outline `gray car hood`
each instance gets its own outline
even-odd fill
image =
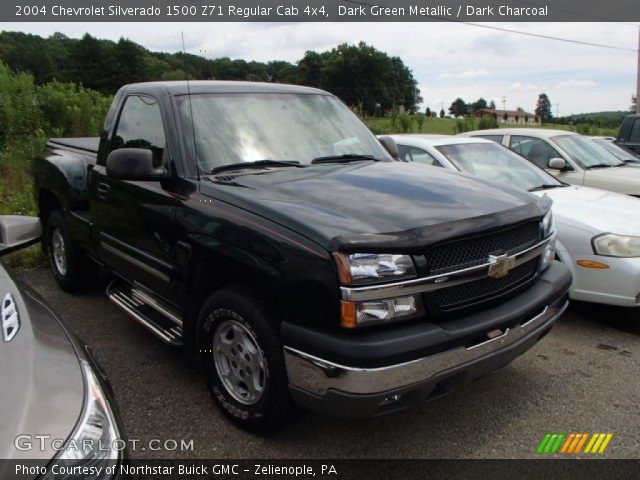
[[[33,448],[27,451],[22,451],[15,447],[15,438],[20,435],[50,435],[52,439],[67,439],[73,431],[82,411],[84,398],[84,384],[83,375],[75,349],[62,326],[49,309],[34,293],[24,289],[21,291],[0,263],[0,301],[9,293],[14,297],[20,320],[20,328],[12,341],[6,343],[0,338],[0,443],[0,459],[52,459],[56,454],[48,441],[45,449],[41,449],[38,441],[32,438]]]

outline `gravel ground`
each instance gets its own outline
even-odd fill
[[[307,412],[286,429],[271,436],[255,436],[239,430],[226,421],[213,402],[198,371],[184,362],[179,351],[163,344],[109,302],[100,288],[78,295],[67,294],[58,288],[48,270],[23,271],[19,276],[43,296],[71,329],[90,345],[111,380],[129,439],[139,439],[142,445],[153,439],[193,440],[193,451],[133,451],[134,458],[337,458],[536,458],[535,449],[546,432],[612,432],[614,436],[604,456],[612,458],[638,458],[640,451],[640,312],[628,312],[614,308],[579,305],[571,307],[548,336],[531,350],[500,371],[459,389],[446,397],[391,416],[369,420],[349,421],[329,418]]]

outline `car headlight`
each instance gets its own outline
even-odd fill
[[[103,465],[114,465],[121,456],[121,449],[117,448],[119,443],[124,441],[120,439],[114,415],[98,380],[90,364],[85,360],[80,360],[85,380],[85,401],[83,413],[81,419],[72,435],[67,441],[63,449],[59,452],[54,461],[63,461],[67,464],[82,466]],[[112,477],[104,473],[106,469],[102,469],[103,475],[95,480],[105,480]]]
[[[555,223],[553,215],[551,209],[543,218],[541,222],[541,226],[543,233],[543,238],[549,237],[555,230]]]
[[[341,283],[345,285],[358,285],[375,283],[387,281],[395,281],[403,279],[416,277],[416,270],[412,259],[409,255],[393,254],[337,253],[333,255],[336,260]]]
[[[640,237],[634,236],[625,236],[608,233],[596,237],[592,240],[594,252],[599,255],[617,257],[640,257]]]

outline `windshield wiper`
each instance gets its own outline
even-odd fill
[[[542,184],[528,189],[529,192],[533,192],[543,190],[554,188],[566,187],[568,185],[566,184]]]
[[[355,161],[361,161],[365,160],[374,161],[381,161],[372,155],[358,154],[352,153],[354,154],[347,154],[317,157],[312,160],[311,164],[331,163],[335,163]]]
[[[286,161],[272,160],[264,159],[266,160],[261,160],[246,162],[242,162],[224,165],[212,168],[209,172],[209,174],[216,174],[224,171],[257,168],[263,168],[271,166],[282,167],[290,167],[303,168],[304,166],[297,161]]]
[[[626,164],[636,164],[640,163],[640,159],[636,160],[637,159],[626,159],[622,161]]]
[[[620,166],[624,164],[615,165],[603,163],[599,163],[601,164],[588,165],[590,166],[585,167],[585,169],[608,168],[614,167],[616,166]]]

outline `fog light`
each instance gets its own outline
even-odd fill
[[[379,406],[385,406],[396,402],[400,400],[402,396],[402,394],[394,394],[384,398],[379,404]]]

